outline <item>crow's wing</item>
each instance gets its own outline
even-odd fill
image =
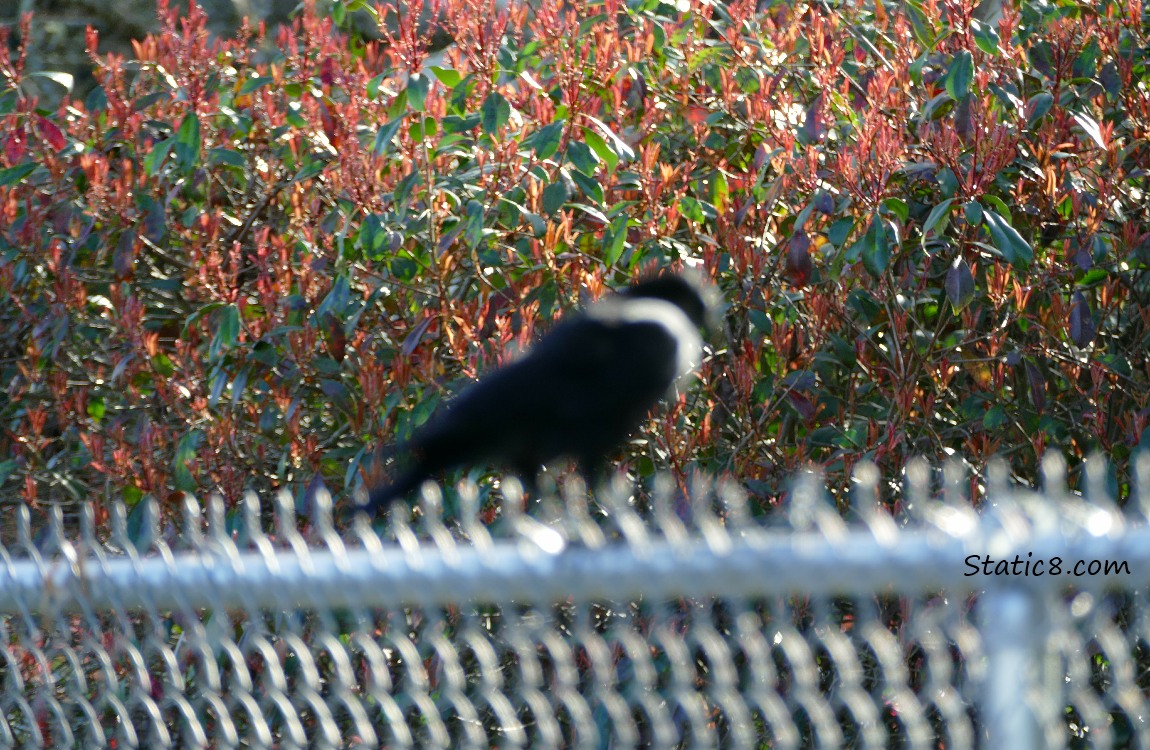
[[[525,358],[493,372],[462,392],[440,417],[435,418],[413,438],[413,444],[434,471],[459,463],[488,460],[517,465],[537,464],[561,456],[583,457],[604,452],[623,439],[674,383],[676,341],[663,327],[652,323],[606,321],[583,316],[559,325]]]

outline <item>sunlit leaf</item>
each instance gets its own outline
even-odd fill
[[[599,182],[593,177],[585,175],[580,171],[576,169],[568,173],[573,181],[585,195],[597,205],[602,205],[605,197],[603,189]]]
[[[1082,129],[1100,149],[1107,149],[1107,144],[1103,136],[1098,122],[1092,117],[1084,112],[1079,111],[1071,113],[1074,119]]]
[[[588,175],[593,175],[601,159],[586,143],[575,140],[570,140],[567,145],[566,151],[566,155],[569,161],[580,171]]]
[[[595,117],[586,114],[586,119],[597,129],[599,134],[609,143],[613,152],[622,160],[629,161],[635,158],[634,152],[607,124]]]
[[[994,25],[980,21],[977,19],[971,19],[971,30],[973,34],[976,45],[986,54],[996,58],[999,54],[999,39],[997,31]]]
[[[436,66],[429,66],[429,69],[432,73],[442,84],[448,88],[454,88],[462,79],[461,74],[455,69]]]
[[[607,164],[608,170],[614,170],[619,161],[618,155],[609,147],[604,139],[595,132],[585,127],[583,131],[584,138],[587,145],[596,156]]]
[[[725,175],[720,171],[716,171],[712,181],[712,202],[719,214],[725,213],[729,198],[729,187]]]
[[[1033,259],[1033,249],[1005,219],[995,212],[989,209],[983,209],[984,224],[989,231],[996,247],[1002,254],[1005,259],[1015,267],[1021,269],[1027,268]]]
[[[609,265],[615,265],[622,255],[625,248],[629,218],[625,212],[621,212],[612,220],[610,228],[605,239],[605,245],[603,253],[604,261]]]
[[[49,80],[64,88],[68,92],[72,91],[74,84],[74,78],[72,74],[66,72],[56,71],[31,71],[24,74],[25,78],[30,78],[37,77]]]

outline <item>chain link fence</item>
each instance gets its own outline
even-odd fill
[[[699,482],[685,495],[664,481],[640,501],[620,485],[591,498],[575,484],[521,515],[511,482],[503,516],[491,527],[478,522],[476,488],[459,488],[459,523],[444,524],[439,493],[426,487],[417,524],[395,511],[377,533],[361,518],[341,537],[332,524],[330,500],[320,491],[311,507],[308,537],[298,533],[293,500],[280,495],[268,509],[249,496],[232,515],[214,498],[204,514],[189,500],[182,525],[160,524],[154,505],[113,506],[109,538],[99,537],[90,506],[73,519],[54,509],[42,529],[17,507],[13,534],[0,551],[0,745],[7,747],[223,748],[462,747],[939,748],[1146,747],[1150,654],[1147,590],[1150,492],[1117,510],[1101,462],[1088,462],[1084,494],[1068,491],[1058,462],[1051,461],[1042,493],[1008,488],[1004,470],[991,471],[979,511],[964,498],[971,481],[956,467],[908,466],[895,516],[884,510],[873,467],[857,471],[850,508],[832,508],[815,475],[800,477],[777,517],[755,517],[736,488]],[[1143,456],[1137,474],[1150,480],[1150,460]]]

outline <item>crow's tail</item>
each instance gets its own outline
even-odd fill
[[[374,516],[387,509],[395,500],[408,495],[417,489],[431,475],[421,467],[417,466],[404,473],[395,481],[389,484],[377,486],[370,490],[367,503],[360,507],[362,511]]]

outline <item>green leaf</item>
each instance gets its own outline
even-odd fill
[[[303,182],[312,178],[324,171],[328,165],[328,161],[324,158],[310,158],[299,170],[293,177],[291,181],[293,184]]]
[[[476,200],[470,200],[467,205],[466,210],[467,215],[466,226],[464,233],[464,241],[469,249],[473,249],[478,246],[482,239],[482,235],[484,226],[484,215],[485,213],[483,204]]]
[[[1033,250],[1017,231],[1003,218],[995,212],[989,209],[983,209],[984,224],[989,231],[996,247],[1007,261],[1013,266],[1020,269],[1025,269],[1033,259]]]
[[[232,303],[222,308],[219,318],[219,326],[209,348],[209,358],[213,360],[218,358],[221,352],[231,348],[235,344],[239,330],[240,317],[238,308]]]
[[[580,171],[588,175],[593,175],[600,162],[600,157],[585,143],[580,141],[572,140],[568,142],[566,153],[567,159]]]
[[[907,223],[909,216],[909,205],[903,200],[898,198],[892,197],[886,199],[882,202],[882,206],[888,213],[896,216],[902,224]]]
[[[407,103],[410,108],[419,112],[423,112],[426,107],[426,99],[429,88],[429,80],[426,75],[419,73],[414,73],[409,77],[407,85]]]
[[[876,215],[873,219],[865,235],[860,241],[862,245],[860,249],[863,265],[872,276],[878,277],[883,273],[889,264],[891,257],[891,250],[884,220]]]
[[[209,408],[215,408],[224,389],[228,383],[228,379],[226,371],[222,368],[218,368],[211,377],[211,387],[209,393],[208,404]]]
[[[971,19],[971,27],[976,45],[981,50],[988,55],[992,57],[999,57],[999,39],[997,31],[994,25],[982,22],[977,19]]]
[[[542,196],[542,207],[545,214],[552,215],[558,211],[570,199],[572,192],[570,178],[565,178],[561,171],[556,180],[544,188]]]
[[[606,237],[603,259],[607,265],[612,266],[616,264],[624,252],[628,230],[629,218],[626,212],[621,212],[613,219]]]
[[[619,157],[625,160],[629,161],[635,158],[634,152],[608,125],[597,118],[587,115],[587,120],[598,129],[599,133],[605,140],[611,144],[611,150]]]
[[[985,413],[982,422],[984,428],[988,430],[996,430],[1007,424],[1009,420],[1005,409],[1000,405],[995,405]]]
[[[968,95],[973,78],[973,59],[971,53],[967,50],[962,50],[955,55],[947,74],[945,86],[948,93],[956,101]]]
[[[534,141],[534,147],[537,158],[544,160],[549,158],[556,153],[560,145],[565,122],[561,119],[539,129],[536,133],[536,137]]]
[[[37,77],[49,80],[64,88],[68,92],[72,91],[74,83],[74,78],[70,73],[55,71],[33,71],[24,74],[26,78]]]
[[[11,459],[0,462],[0,485],[2,485],[17,467],[18,463],[15,459]]]
[[[34,162],[28,162],[12,167],[0,170],[0,186],[7,186],[15,184],[19,182],[29,175],[37,168],[38,164]]]
[[[379,74],[371,79],[366,86],[366,90],[368,97],[373,99],[377,98],[380,92],[380,88],[384,81],[387,80],[387,75],[383,74]]]
[[[1013,224],[1013,218],[1008,206],[998,197],[990,194],[986,194],[981,197],[989,206],[993,210],[1009,224]],[[978,223],[976,221],[971,223]]]
[[[158,374],[164,377],[170,377],[174,374],[175,370],[174,364],[168,356],[162,352],[158,352],[156,356],[152,358],[152,364]]]
[[[435,66],[429,66],[429,69],[432,73],[442,84],[448,88],[454,88],[462,80],[462,76],[458,71],[454,69]]]
[[[201,143],[199,122],[194,113],[188,113],[182,122],[175,136],[174,151],[179,169],[186,174],[191,172],[198,162]]]
[[[936,234],[940,235],[944,233],[948,223],[949,217],[949,211],[953,202],[953,198],[948,198],[933,207],[923,225],[922,230],[923,240],[925,241],[927,235],[933,230],[937,229]]]
[[[238,91],[238,95],[247,95],[268,85],[274,81],[273,77],[263,76],[256,76],[245,81],[240,87]]]
[[[729,198],[729,186],[724,174],[720,171],[717,171],[712,181],[712,202],[716,209],[717,213],[721,214],[725,212]]]
[[[177,489],[189,492],[193,492],[196,488],[195,479],[191,473],[189,466],[195,460],[198,448],[203,439],[203,433],[199,430],[192,430],[181,437],[178,443],[173,461],[173,477]]]
[[[484,100],[481,107],[481,122],[484,129],[489,135],[496,136],[498,132],[508,121],[510,114],[510,105],[504,97],[497,92],[491,92]]]
[[[1043,91],[1036,94],[1028,101],[1025,109],[1027,118],[1027,128],[1033,127],[1035,123],[1047,114],[1050,110],[1053,104],[1054,98],[1051,92]]]
[[[208,153],[208,163],[213,166],[220,165],[230,167],[242,168],[246,166],[246,159],[239,152],[229,149],[221,147],[212,148]]]
[[[376,136],[373,148],[373,154],[378,157],[384,156],[390,149],[391,142],[401,126],[403,121],[403,116],[388,123],[381,127]]]
[[[250,374],[250,367],[242,370],[237,374],[231,385],[231,406],[235,407],[239,404]]]
[[[106,411],[105,400],[101,397],[97,396],[89,399],[87,406],[87,413],[95,422],[99,423],[105,415]]]
[[[175,143],[173,138],[168,138],[157,142],[145,157],[143,162],[146,173],[150,176],[156,176],[161,170]]]
[[[844,217],[834,222],[827,231],[827,238],[835,248],[841,248],[855,226],[854,220],[848,217]]]
[[[350,285],[346,274],[341,273],[335,277],[329,292],[315,310],[314,316],[315,320],[321,320],[324,314],[329,312],[342,319],[347,317],[350,300]]]
[[[588,176],[577,169],[571,172],[570,176],[573,181],[586,196],[596,205],[603,205],[605,197],[601,184],[594,177]]]
[[[690,196],[683,196],[679,202],[679,209],[682,216],[691,221],[697,223],[701,223],[705,221],[706,217],[701,202]]]
[[[583,129],[584,140],[594,154],[602,161],[606,163],[609,171],[613,171],[618,163],[619,159],[618,155],[609,147],[604,139],[595,132],[585,127]]]
[[[409,134],[413,142],[420,143],[426,138],[433,138],[438,130],[437,120],[435,118],[428,116],[412,124],[409,130]]]
[[[976,200],[972,200],[964,204],[964,217],[967,224],[974,226],[982,223],[983,217],[983,213],[982,206]]]

